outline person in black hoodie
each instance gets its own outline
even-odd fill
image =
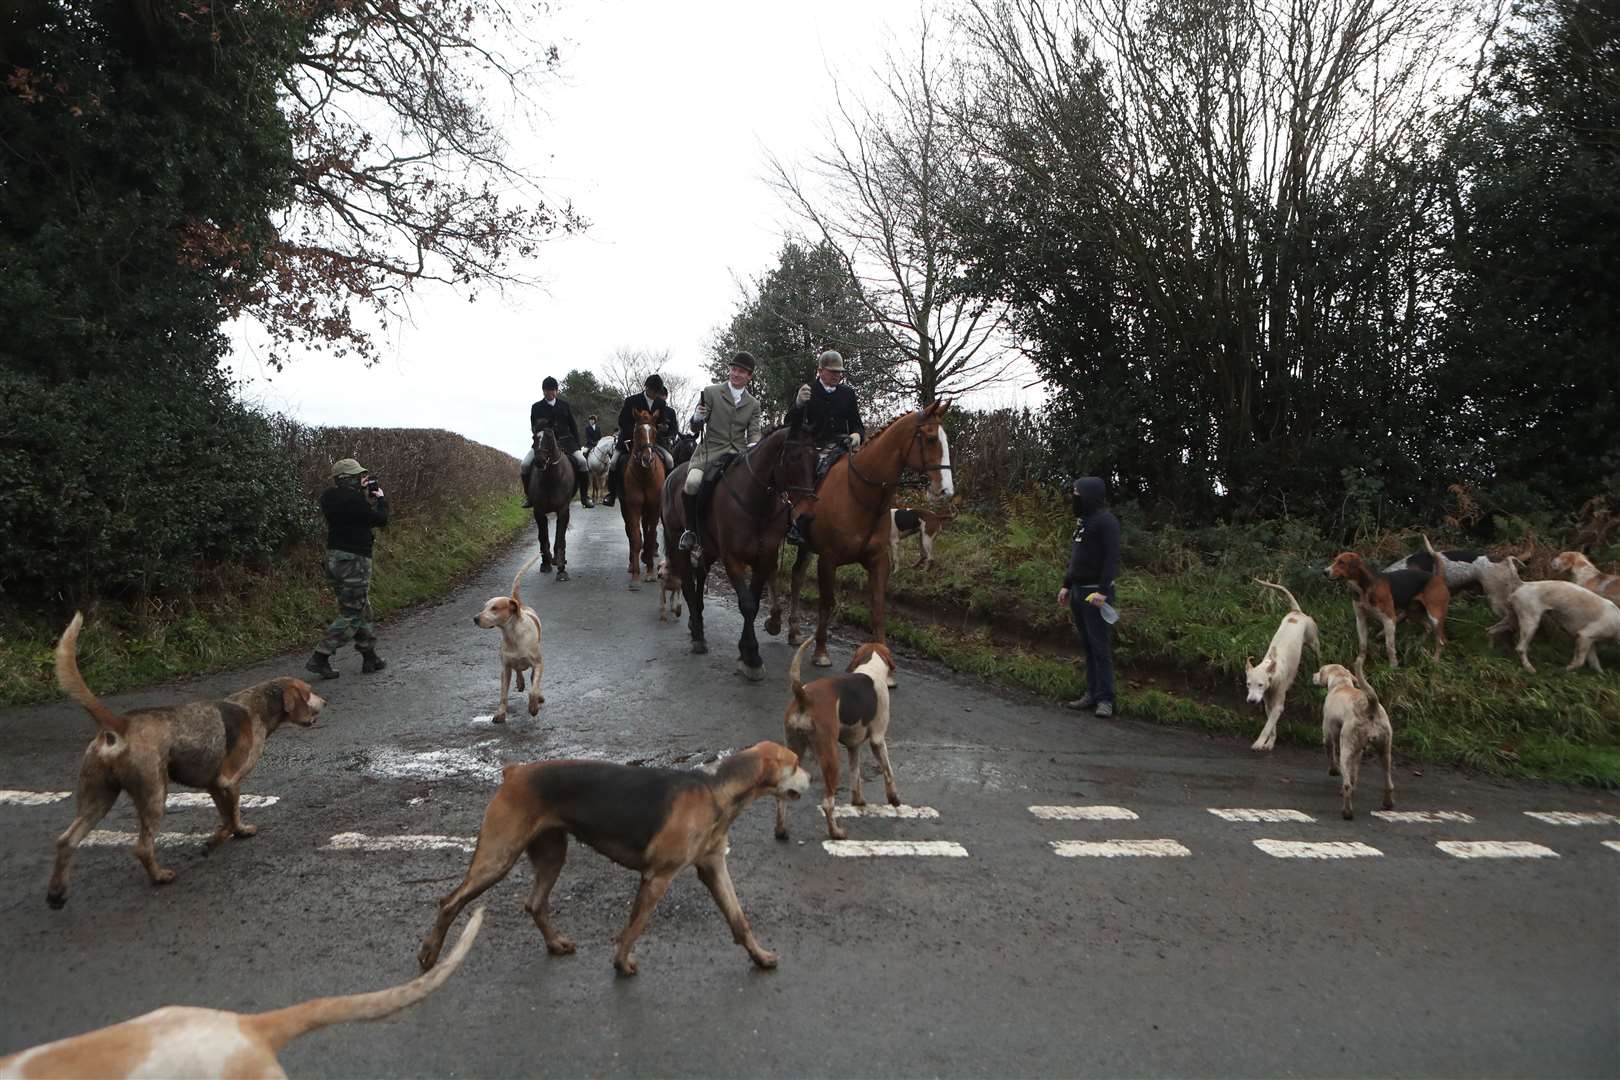
[[[1117,518],[1104,507],[1105,487],[1101,478],[1086,476],[1073,480],[1071,503],[1076,522],[1066,574],[1057,598],[1059,605],[1068,607],[1086,656],[1086,693],[1082,698],[1065,703],[1072,709],[1094,709],[1100,718],[1115,715],[1115,685],[1111,644],[1111,626],[1102,616],[1101,605],[1114,603],[1120,544],[1120,527]]]
[[[376,653],[376,637],[368,595],[372,571],[373,529],[389,524],[389,504],[379,485],[355,459],[346,457],[332,466],[333,485],[320,497],[320,508],[328,525],[327,577],[336,594],[339,613],[307,663],[305,669],[326,680],[340,676],[330,665],[331,656],[351,638],[363,658],[362,673],[382,671],[387,665]]]

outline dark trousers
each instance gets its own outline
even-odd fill
[[[1112,586],[1100,590],[1094,585],[1072,587],[1070,591],[1071,616],[1085,654],[1086,670],[1086,691],[1094,703],[1115,703],[1115,682],[1111,642],[1112,626],[1106,622],[1097,608],[1085,601],[1085,597],[1094,591],[1101,591],[1110,605],[1115,604],[1115,591]]]

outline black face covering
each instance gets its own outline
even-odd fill
[[[1071,511],[1073,516],[1077,518],[1082,517],[1085,512],[1081,497],[1074,494],[1071,498]]]

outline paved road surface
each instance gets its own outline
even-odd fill
[[[777,972],[755,971],[692,874],[674,884],[638,947],[639,978],[615,978],[609,958],[635,888],[635,876],[576,844],[553,896],[554,922],[580,946],[576,956],[551,959],[525,912],[526,865],[493,891],[483,936],[454,981],[402,1018],[317,1032],[283,1054],[293,1076],[1616,1075],[1620,1060],[1620,800],[1600,793],[1484,780],[1438,768],[1398,770],[1397,806],[1473,819],[1401,823],[1375,818],[1379,771],[1368,763],[1357,822],[1343,822],[1320,756],[1289,747],[1259,758],[1240,741],[1068,715],[903,657],[891,742],[903,800],[938,816],[849,821],[852,839],[926,842],[912,855],[843,858],[825,851],[813,801],[794,805],[792,842],[772,840],[769,803],[749,808],[733,829],[732,873],[756,933],[783,958]],[[350,653],[319,727],[279,732],[245,790],[278,800],[247,812],[262,832],[206,857],[185,837],[164,852],[179,881],[152,889],[124,845],[81,849],[67,909],[53,913],[43,902],[54,838],[71,818],[71,804],[26,794],[70,789],[91,724],[69,703],[6,712],[0,794],[0,1054],[177,1002],[252,1011],[406,980],[439,896],[458,881],[500,763],[566,755],[687,766],[780,732],[788,649],[779,639],[765,644],[768,681],[752,686],[734,675],[735,609],[711,605],[710,656],[688,656],[685,629],[656,622],[656,590],[624,591],[618,514],[576,511],[569,584],[532,575],[525,594],[545,620],[546,706],[496,729],[497,635],[470,624],[484,598],[503,592],[529,548],[512,551],[450,600],[386,627],[387,673],[362,679]],[[222,693],[301,665],[301,654],[217,677],[109,699],[114,708]],[[1461,858],[1436,845],[1456,841],[1540,845],[1542,857]],[[167,815],[166,832],[207,832],[210,810],[180,807]],[[1230,821],[1210,810],[1290,811],[1303,820]],[[429,850],[371,850],[405,835],[445,837]],[[1596,824],[1554,824],[1530,812],[1598,814]],[[1084,807],[1091,818],[1038,817],[1029,807]],[[126,803],[101,828],[132,830]],[[866,757],[869,795],[882,788]]]

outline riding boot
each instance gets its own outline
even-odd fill
[[[602,501],[604,506],[612,507],[617,497],[620,480],[619,471],[610,467],[607,479],[607,490]]]
[[[785,537],[786,542],[795,546],[802,546],[808,542],[808,534],[813,523],[813,516],[809,514],[802,514],[792,520],[792,521]]]
[[[387,662],[378,656],[375,651],[375,644],[370,647],[360,649],[363,660],[361,673],[369,674],[384,670],[387,666]]]
[[[580,471],[577,477],[578,493],[582,508],[593,508],[594,504],[590,498],[590,490],[591,478],[588,471]]]
[[[690,494],[683,492],[682,495],[686,527],[679,540],[678,549],[686,553],[692,551],[698,544],[698,537],[697,533],[698,519],[697,505],[698,497],[694,492]]]
[[[334,679],[340,677],[340,673],[332,668],[330,664],[330,655],[316,650],[305,664],[305,669],[324,679]]]
[[[522,505],[523,508],[532,508],[533,505],[529,495],[529,484],[531,472],[530,468],[520,468],[522,487],[524,494]]]

